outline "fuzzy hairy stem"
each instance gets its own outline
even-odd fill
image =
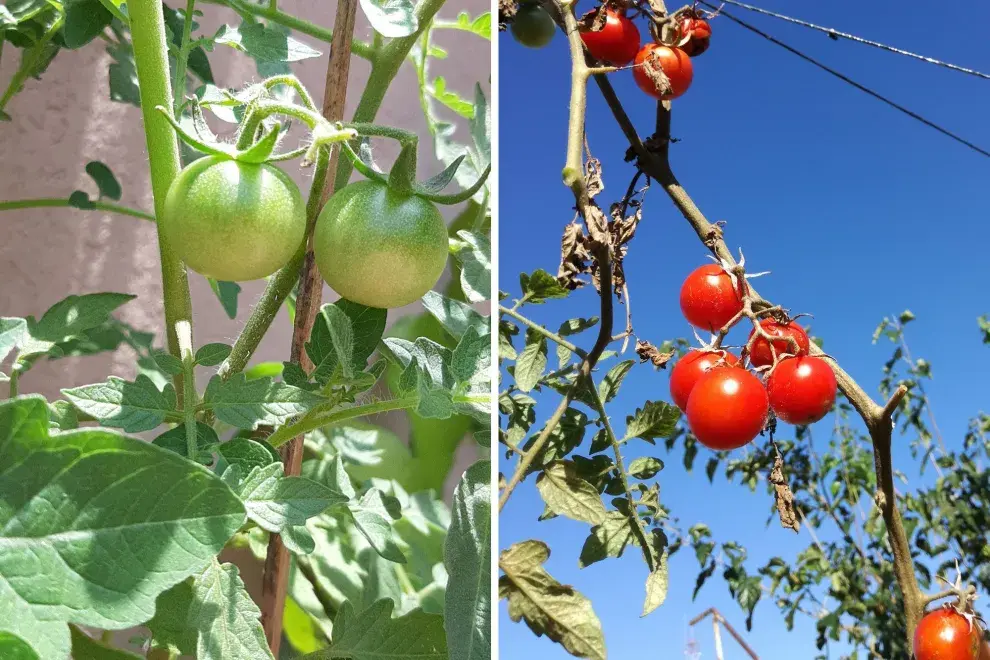
[[[317,406],[294,423],[280,428],[267,438],[268,443],[277,449],[295,438],[299,438],[312,431],[330,425],[351,419],[373,415],[391,411],[413,408],[419,403],[418,395],[359,405],[330,412]]]
[[[839,387],[866,425],[874,448],[875,470],[879,489],[875,499],[884,519],[894,560],[894,571],[904,604],[907,627],[905,633],[910,646],[917,625],[924,613],[924,598],[915,576],[908,539],[897,505],[892,473],[891,440],[892,424],[891,415],[907,389],[903,385],[883,407],[873,400],[854,379],[813,343],[809,354],[825,357],[833,370]],[[646,150],[608,81],[599,75],[596,81],[636,155],[639,168],[659,182],[703,243],[721,260],[733,267],[736,263],[722,236],[722,230],[709,222],[677,179],[669,163],[670,109],[658,102],[656,137],[662,140],[662,146],[654,150]],[[750,285],[749,295],[769,306],[773,305],[763,300]]]
[[[86,209],[80,209],[72,205],[67,198],[36,198],[29,199],[6,201],[0,201],[0,212],[4,211],[31,208],[60,207],[70,207],[85,211],[103,211],[120,214],[154,222],[155,216],[142,211],[107,202],[96,201],[92,202],[92,208]]]
[[[146,135],[156,218],[163,218],[165,200],[169,187],[181,169],[177,136],[167,118],[155,110],[158,105],[170,109],[173,105],[162,3],[157,0],[132,0],[128,4],[136,69],[142,102],[141,107]],[[189,322],[191,344],[192,308],[186,269],[159,228],[158,234],[161,262],[165,319],[168,347],[171,354],[181,358],[176,330],[178,322]],[[180,373],[173,381],[181,405],[183,401],[183,377]]]
[[[322,208],[335,188],[327,175],[335,161],[328,146],[317,150],[318,167],[321,173],[318,181],[314,181],[307,204],[307,226],[302,248],[304,252],[299,277],[299,285],[290,354],[290,360],[308,371],[311,366],[305,354],[305,344],[311,333],[322,299],[322,279],[316,267],[312,241],[317,219]],[[344,112],[351,53],[346,47],[353,37],[358,0],[339,0],[334,21],[334,30],[327,70],[322,115],[323,120],[333,122],[341,120]],[[262,622],[273,656],[278,657],[282,633],[282,621],[289,576],[289,552],[278,534],[271,534],[269,541],[262,584]],[[300,473],[303,454],[303,434],[297,433],[280,452],[283,459],[285,476],[294,476]]]

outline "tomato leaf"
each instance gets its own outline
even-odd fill
[[[238,296],[241,290],[241,286],[234,282],[217,281],[211,278],[207,278],[211,288],[223,307],[224,311],[230,319],[236,318],[237,312]]]
[[[75,625],[70,624],[70,630],[73,660],[141,660],[142,656],[108,646],[90,637]]]
[[[668,438],[675,432],[677,423],[682,413],[675,407],[663,402],[655,402],[647,401],[641,409],[637,408],[633,416],[627,416],[627,423],[626,438],[638,437],[651,442],[657,438]]]
[[[356,527],[379,555],[388,560],[397,563],[406,563],[406,559],[395,541],[392,526],[392,516],[387,508],[384,494],[376,488],[372,488],[364,494],[358,503],[351,502],[348,508],[352,515]]]
[[[556,299],[565,298],[571,293],[568,289],[559,283],[557,279],[542,269],[538,269],[531,274],[520,273],[520,288],[528,304],[543,304],[549,299]]]
[[[596,660],[605,660],[606,654],[601,624],[588,599],[572,587],[560,584],[542,567],[550,555],[550,548],[540,541],[528,540],[511,546],[500,553],[499,565],[505,573],[499,580],[499,596],[508,600],[508,614],[515,623],[523,619],[536,635],[544,635],[563,646],[571,655]]]
[[[542,498],[553,513],[595,525],[599,525],[606,519],[607,512],[598,492],[590,483],[581,477],[574,463],[567,461],[556,461],[546,466],[535,483]]]
[[[0,483],[7,499],[0,515],[4,551],[0,557],[0,629],[22,638],[42,658],[69,657],[70,639],[67,621],[103,629],[123,629],[143,623],[153,615],[157,595],[207,565],[246,520],[244,506],[211,471],[152,444],[101,429],[80,429],[48,437],[48,408],[43,397],[29,396],[0,403]],[[51,499],[55,494],[68,505],[52,508]],[[110,595],[128,593],[127,599]],[[125,564],[128,570],[112,569]]]
[[[94,418],[104,426],[120,428],[127,432],[138,432],[153,429],[168,419],[176,420],[178,416],[176,394],[171,384],[166,384],[163,390],[159,390],[148,376],[139,375],[133,383],[111,375],[106,382],[62,390],[63,395],[82,412]]]
[[[534,335],[527,338],[528,343],[518,355],[514,369],[514,376],[517,388],[523,392],[530,392],[544,376],[547,365],[547,341],[542,335]]]
[[[475,110],[474,105],[469,101],[465,99],[455,92],[447,89],[446,85],[446,81],[442,76],[438,76],[434,81],[432,86],[428,88],[429,94],[442,104],[459,115],[467,119],[473,119]]]
[[[659,564],[655,570],[647,577],[646,586],[646,598],[641,616],[646,616],[662,605],[666,598],[668,590],[668,568],[667,553],[663,553],[660,558]]]
[[[480,233],[461,230],[456,233],[460,240],[458,248],[454,253],[454,257],[461,267],[460,282],[462,290],[467,300],[472,303],[483,302],[491,298],[491,248],[490,243],[486,237]],[[472,202],[468,204],[477,212],[477,205]]]
[[[100,197],[119,201],[121,197],[122,191],[121,186],[108,166],[101,162],[97,161],[90,161],[85,167],[86,172],[91,176],[98,186]]]
[[[480,333],[486,334],[489,330],[489,319],[476,312],[471,306],[433,291],[428,291],[422,298],[424,308],[439,321],[442,326],[455,339],[459,339],[470,328],[474,328]]]
[[[67,0],[65,7],[65,17],[63,31],[63,39],[67,48],[76,49],[85,45],[100,35],[105,28],[109,26],[113,19],[113,14],[98,0]]]
[[[254,467],[244,480],[239,483],[236,491],[244,503],[249,519],[270,532],[283,532],[288,526],[303,525],[307,519],[317,515],[332,506],[349,501],[347,497],[315,481],[302,477],[284,477],[282,462],[274,462],[261,467]]]
[[[409,0],[361,0],[360,5],[374,30],[383,36],[389,38],[405,37],[414,33],[418,27],[418,22],[414,12],[414,4]]]
[[[391,599],[381,599],[357,614],[349,601],[343,603],[333,623],[333,639],[329,647],[314,654],[314,658],[322,657],[331,658],[347,657],[353,660],[370,660],[386,657],[396,660],[448,660],[448,650],[444,632],[443,616],[428,614],[418,609],[396,618],[392,616],[395,605]]]
[[[196,421],[197,437],[197,447],[201,450],[195,460],[205,465],[210,465],[213,461],[212,450],[219,444],[219,439],[213,428],[206,424]],[[174,428],[158,436],[151,442],[156,445],[188,458],[186,431],[184,424],[180,424]]]
[[[489,333],[481,334],[473,327],[469,327],[452,353],[451,364],[451,372],[457,383],[477,382],[481,383],[490,382],[491,377],[488,372],[491,364],[491,338]]]
[[[213,410],[219,420],[236,427],[252,430],[262,424],[276,426],[283,424],[291,418],[327,400],[317,394],[271,380],[267,377],[247,381],[244,374],[236,374],[225,382],[216,376],[212,378],[204,396],[203,405]]]
[[[242,23],[239,28],[228,25],[221,26],[213,38],[215,43],[228,46],[245,53],[260,63],[267,62],[294,62],[319,57],[321,53],[302,42],[262,23]]]
[[[633,530],[629,517],[620,511],[608,511],[605,517],[601,523],[593,527],[582,548],[579,559],[579,567],[583,568],[609,557],[619,558],[626,548],[633,540]]]
[[[192,598],[188,610],[188,622],[194,626],[198,634],[196,657],[202,660],[219,660],[229,658],[264,658],[273,659],[260,620],[261,612],[246,591],[235,565],[227,563],[221,564],[214,558],[202,573],[194,577]]]
[[[217,451],[224,461],[231,465],[240,465],[243,474],[248,474],[254,467],[263,467],[277,460],[265,446],[256,441],[241,437],[237,437],[218,445]]]
[[[224,361],[230,354],[232,350],[232,346],[222,343],[210,343],[202,346],[195,352],[195,363],[204,366],[213,366],[218,365]]]

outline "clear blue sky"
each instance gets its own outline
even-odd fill
[[[795,310],[814,313],[813,329],[830,353],[872,393],[891,345],[872,345],[869,338],[880,318],[910,308],[919,318],[907,328],[912,352],[934,363],[934,381],[927,387],[949,448],[959,447],[968,420],[987,405],[986,377],[990,352],[980,345],[975,318],[990,311],[990,271],[983,246],[987,233],[990,160],[948,139],[723,18],[714,20],[712,48],[696,60],[694,82],[687,94],[673,103],[674,171],[710,220],[726,220],[729,246],[744,248],[750,269],[774,271],[759,281],[760,293]],[[561,229],[571,219],[573,200],[561,183],[569,92],[569,63],[565,38],[559,33],[545,50],[525,50],[505,34],[500,36],[500,288],[518,297],[518,272],[541,268],[556,273]],[[646,567],[633,547],[622,557],[579,570],[576,561],[589,527],[566,519],[537,522],[542,504],[530,479],[514,495],[500,517],[500,547],[532,537],[546,540],[554,551],[546,567],[556,578],[589,596],[603,624],[610,658],[683,658],[688,618],[714,605],[740,630],[745,618],[717,573],[691,602],[698,567],[692,550],[679,552],[670,563],[670,593],[663,607],[641,620]],[[726,10],[990,150],[990,82],[954,72],[727,6]],[[990,70],[990,43],[969,27],[990,24],[990,3],[969,3],[940,17],[890,1],[839,5],[762,0],[760,6],[975,69]],[[718,481],[711,486],[703,473],[706,449],[697,457],[698,472],[685,474],[679,456],[640,442],[629,447],[631,456],[656,455],[667,461],[658,478],[661,496],[685,529],[697,522],[708,523],[718,541],[737,540],[749,549],[751,571],[777,553],[790,558],[811,539],[765,523],[772,502],[769,495]],[[637,334],[656,342],[691,333],[679,312],[677,293],[685,273],[706,261],[706,251],[658,186],[647,197],[644,217],[626,263]],[[593,83],[589,92],[588,125],[592,152],[603,161],[606,191],[599,199],[605,204],[621,196],[633,170],[621,160],[627,145]],[[794,660],[814,657],[814,625],[803,617],[789,636],[777,607],[763,599],[747,639],[764,660]],[[609,412],[619,422],[646,399],[668,399],[667,374],[642,365],[633,369]],[[504,602],[500,604],[500,653],[502,658],[570,658],[560,647],[509,621]],[[655,103],[640,93],[628,71],[612,75],[616,90],[643,137],[652,132]],[[581,293],[566,301],[525,308],[536,320],[556,327],[564,318],[596,314],[594,293]],[[914,479],[918,468],[905,449],[910,438],[898,438],[895,465]],[[695,630],[704,658],[715,657],[709,621]],[[535,430],[545,421],[557,398],[546,396]],[[727,660],[745,657],[723,634]]]

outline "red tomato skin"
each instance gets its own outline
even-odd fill
[[[801,326],[793,321],[784,324],[770,318],[764,318],[759,322],[764,331],[774,337],[782,337],[790,336],[794,338],[798,346],[798,352],[795,354],[785,339],[772,342],[772,346],[778,356],[784,353],[789,353],[799,356],[807,355],[810,347],[810,341],[808,335]],[[770,348],[770,343],[761,337],[752,342],[750,353],[750,363],[755,367],[770,366],[774,363]],[[754,337],[755,329],[750,334],[747,342]]]
[[[693,79],[693,67],[689,56],[681,49],[654,43],[650,43],[645,46],[637,53],[633,70],[634,81],[648,95],[661,100],[669,100],[677,98],[686,92]],[[670,81],[672,92],[662,96],[653,82],[646,74],[643,64],[653,51],[657,52],[661,68],[668,77]]]
[[[694,386],[689,399],[686,413],[689,426],[700,443],[713,450],[730,450],[744,446],[754,439],[764,428],[769,408],[767,393],[761,381],[750,372],[740,367],[713,369],[705,373]]]
[[[581,37],[591,54],[597,59],[608,63],[614,66],[625,66],[634,60],[640,49],[641,37],[639,30],[633,21],[615,11],[607,10],[606,24],[601,31],[581,31]]]
[[[733,287],[729,274],[718,264],[705,264],[694,271],[685,279],[680,292],[680,304],[683,315],[691,325],[715,333],[743,309],[743,305],[741,294],[737,287]]]
[[[720,361],[723,361],[719,368],[726,366],[733,367],[738,365],[739,359],[734,355],[726,351],[716,351],[692,350],[677,361],[672,369],[670,377],[670,391],[672,399],[676,406],[683,411],[686,410],[691,392],[700,378]]]
[[[703,19],[689,17],[682,20],[680,24],[681,34],[687,37],[686,41],[680,45],[681,49],[685,51],[690,57],[695,57],[703,53],[708,49],[712,32],[710,24]]]
[[[913,649],[915,660],[976,660],[980,657],[982,640],[982,635],[977,625],[971,625],[969,621],[950,606],[946,606],[925,614],[915,631]]]
[[[780,362],[767,379],[767,389],[770,406],[781,421],[796,425],[805,425],[820,421],[832,408],[836,399],[837,385],[834,373],[826,361],[813,355],[785,359]]]

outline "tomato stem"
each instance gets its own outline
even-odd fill
[[[142,211],[111,203],[96,201],[92,202],[92,208],[82,209],[73,205],[67,198],[35,198],[22,200],[0,201],[0,212],[5,211],[32,208],[55,207],[70,207],[85,211],[95,210],[111,212],[154,222],[155,216]]]
[[[303,435],[319,428],[350,419],[378,414],[384,412],[413,408],[419,403],[419,395],[359,405],[329,413],[321,406],[316,406],[294,423],[280,428],[267,438],[269,444],[277,448],[296,437]]]
[[[132,0],[128,4],[136,69],[142,102],[141,107],[145,127],[156,218],[162,219],[167,191],[181,169],[177,136],[166,118],[154,110],[158,106],[172,108],[173,102],[162,3],[157,0]],[[191,345],[192,309],[186,269],[160,230],[159,243],[161,260],[166,333],[169,352],[181,358],[176,333],[177,323],[184,321],[189,323]],[[181,404],[183,398],[183,376],[174,376],[174,385]]]

